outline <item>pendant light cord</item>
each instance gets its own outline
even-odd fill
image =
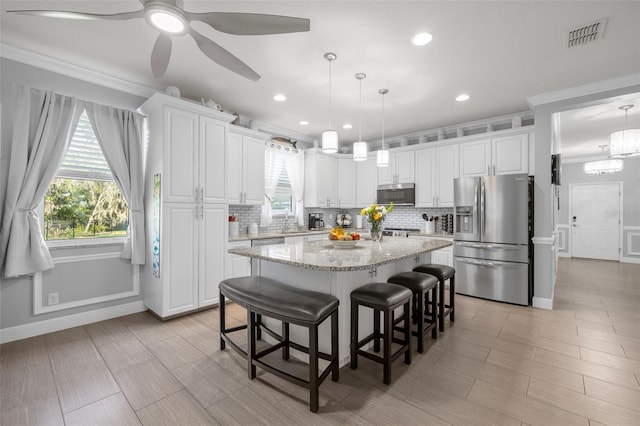
[[[329,129],[333,129],[332,122],[332,60],[329,60],[329,123],[330,121]]]
[[[360,78],[359,81],[359,137],[358,141],[362,141],[361,133],[362,125],[362,78]]]
[[[384,150],[384,141],[385,123],[385,101],[384,103],[385,97],[385,93],[383,93],[382,96],[382,150]]]

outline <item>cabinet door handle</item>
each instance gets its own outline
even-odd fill
[[[487,169],[487,175],[491,175],[490,167],[488,164]]]
[[[496,165],[494,165],[493,168],[493,175],[496,175]]]

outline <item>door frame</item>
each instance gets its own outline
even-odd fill
[[[617,262],[621,262],[622,256],[622,250],[623,228],[622,224],[623,214],[623,181],[615,181],[613,182],[600,182],[578,183],[569,184],[568,199],[568,224],[569,228],[568,237],[568,255],[571,259],[573,256],[573,252],[572,223],[572,189],[576,186],[589,186],[598,185],[617,184],[619,191],[619,215],[618,234],[619,238]]]

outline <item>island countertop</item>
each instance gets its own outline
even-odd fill
[[[230,249],[228,253],[249,257],[253,259],[264,260],[304,268],[323,271],[351,271],[362,270],[444,248],[452,245],[451,241],[431,239],[395,237],[384,237],[383,241],[360,240],[354,248],[334,248],[331,240],[302,242],[243,248]]]

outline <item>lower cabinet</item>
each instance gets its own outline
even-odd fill
[[[430,263],[447,265],[452,267],[454,266],[453,255],[453,247],[449,246],[435,251],[430,252],[431,258]],[[433,239],[453,242],[452,238],[444,238],[421,236],[411,236],[411,238]]]
[[[161,206],[160,216],[162,220],[158,232],[151,231],[150,235],[154,246],[158,246],[159,258],[149,260],[144,269],[143,299],[146,306],[162,319],[218,303],[218,284],[224,277],[225,242],[227,237],[228,206],[223,204],[166,203]]]
[[[251,260],[249,257],[226,253],[226,259],[225,278],[232,278],[246,276],[251,276]],[[237,242],[231,242],[227,243],[227,249],[244,248],[251,247],[251,241],[239,241]]]

